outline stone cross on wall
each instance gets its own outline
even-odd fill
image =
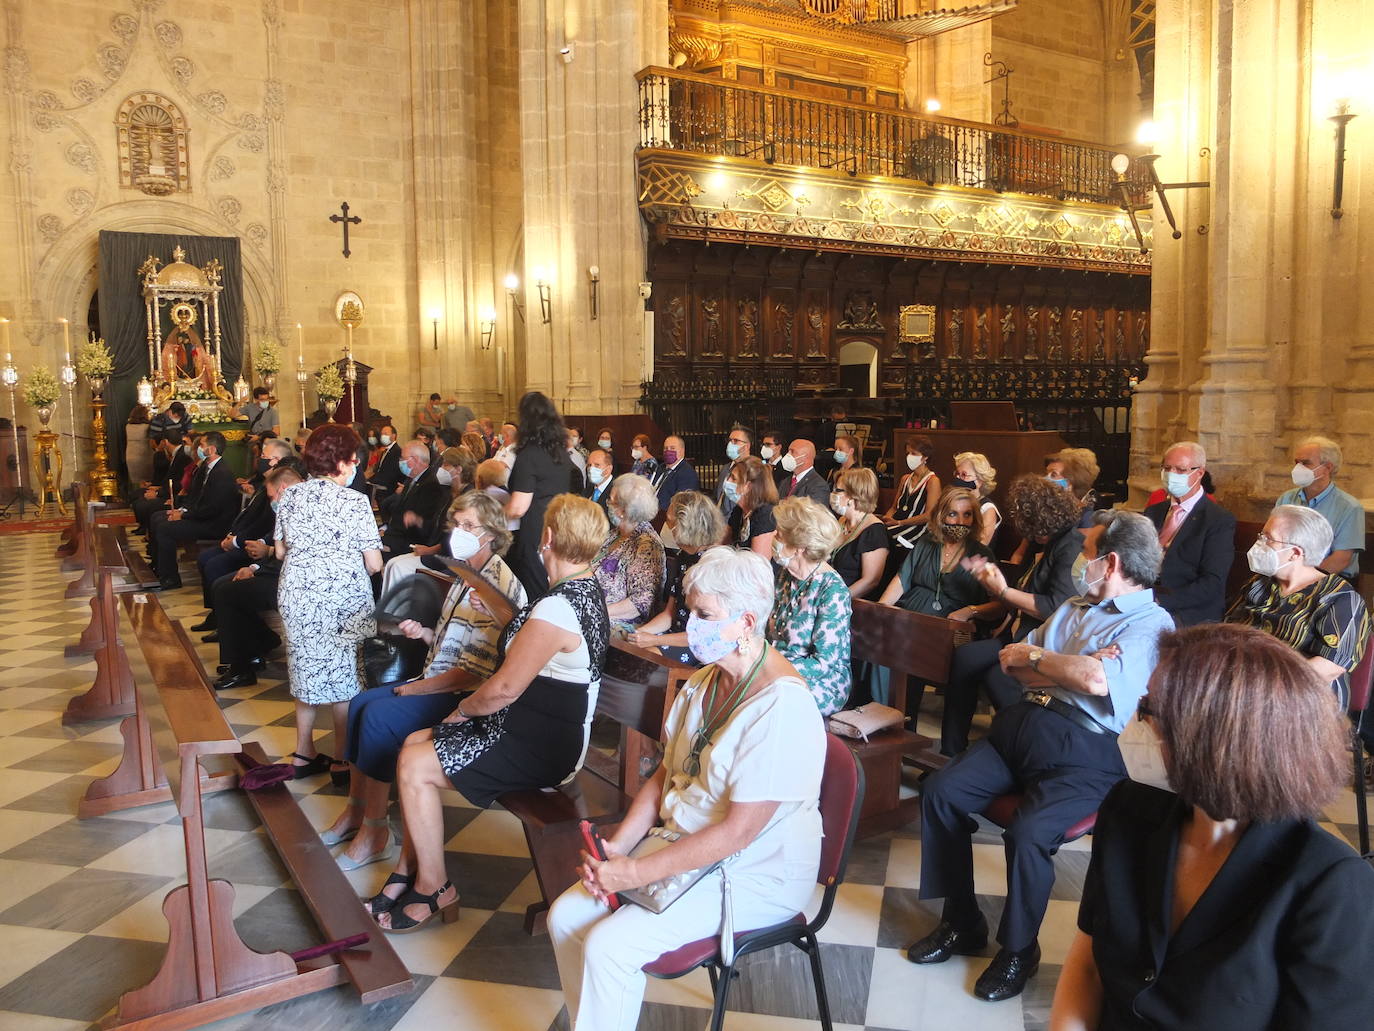
[[[360,217],[349,215],[349,205],[346,201],[341,203],[341,213],[329,216],[330,221],[336,223],[342,223],[343,235],[343,255],[346,259],[350,257],[351,251],[349,245],[349,223],[358,224],[362,221]]]

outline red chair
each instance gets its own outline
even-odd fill
[[[739,961],[743,956],[790,942],[807,954],[810,962],[822,1028],[831,1031],[833,1026],[824,981],[817,932],[825,925],[832,909],[837,889],[842,882],[858,822],[864,790],[862,770],[849,746],[841,738],[826,734],[827,750],[818,806],[824,832],[817,881],[825,889],[818,913],[809,923],[802,912],[773,927],[735,933],[735,956],[730,964],[721,963],[718,935],[695,941],[663,955],[643,968],[645,973],[663,979],[678,978],[706,965],[715,999],[710,1031],[720,1031],[723,1025],[728,992]]]
[[[1007,794],[995,798],[984,811],[983,815],[1004,829],[1011,823],[1024,796],[1018,794]],[[1068,828],[1063,839],[1065,843],[1075,840],[1089,833],[1094,829],[1097,813],[1093,812]]]
[[[1349,711],[1354,729],[1352,736],[1352,748],[1354,759],[1354,789],[1359,839],[1359,850],[1362,856],[1370,856],[1370,847],[1366,784],[1364,773],[1365,756],[1363,740],[1359,731],[1363,720],[1374,720],[1374,713],[1370,713],[1371,689],[1374,685],[1374,639],[1367,644],[1364,654],[1350,676],[1350,694]]]

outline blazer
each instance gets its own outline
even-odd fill
[[[227,533],[234,535],[236,546],[241,547],[245,541],[254,540],[272,541],[275,524],[275,516],[265,489],[260,488],[232,522]]]
[[[1235,516],[1203,494],[1185,519],[1166,552],[1156,587],[1156,600],[1173,616],[1178,627],[1221,621],[1226,607],[1226,582],[1234,555]],[[1146,507],[1144,513],[1158,529],[1162,528],[1171,503],[1167,500]]]
[[[1349,846],[1306,819],[1251,824],[1177,931],[1171,932],[1171,910],[1179,828],[1190,808],[1174,794],[1127,780],[1116,785],[1100,807],[1079,917],[1079,928],[1093,939],[1093,953],[1104,988],[1100,1031],[1155,1029],[1203,1029],[1207,1031],[1299,1031],[1303,1029],[1367,1027],[1374,1009],[1374,979],[1368,975],[1368,958],[1374,955],[1374,872]]]
[[[663,467],[655,484],[660,510],[665,511],[674,495],[682,491],[700,490],[700,482],[697,472],[688,459],[682,459],[672,468]]]
[[[807,498],[829,510],[830,483],[813,467],[804,476],[797,485],[795,496]],[[778,492],[780,499],[790,497],[792,475],[787,475],[778,485]]]
[[[383,495],[390,494],[404,478],[400,472],[401,446],[394,441],[383,453],[370,479],[371,483],[378,488]]]
[[[588,479],[582,492],[583,496],[595,501],[607,513],[612,480],[607,480],[599,485],[592,485]],[[602,488],[599,496],[596,494],[598,487]]]
[[[185,520],[205,524],[207,538],[224,536],[239,511],[241,497],[234,473],[225,459],[219,458],[207,474],[204,463],[198,468],[191,490],[183,503],[187,510]]]
[[[395,496],[395,502],[390,508],[386,532],[381,539],[391,557],[409,553],[413,544],[426,542],[433,536],[436,523],[446,511],[451,495],[450,490],[438,482],[435,467],[431,465],[414,480],[408,481],[403,491]],[[407,527],[403,519],[407,512],[416,514],[422,520],[419,526]]]

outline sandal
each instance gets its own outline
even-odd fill
[[[326,772],[329,768],[332,758],[324,753],[317,753],[313,759],[294,752],[292,752],[290,758],[301,760],[303,764],[292,763],[293,779],[300,779]]]
[[[415,881],[415,875],[405,875],[393,872],[384,883],[377,894],[361,901],[365,909],[374,919],[383,914],[391,912],[399,900],[411,892]],[[396,898],[385,895],[385,889],[394,884],[399,884],[403,886],[403,892]]]
[[[388,933],[412,933],[425,927],[437,916],[445,923],[451,923],[457,920],[459,915],[459,901],[456,896],[453,902],[445,906],[439,906],[437,901],[440,895],[452,887],[452,881],[447,881],[438,891],[427,895],[416,892],[412,886],[407,892],[397,899],[391,910],[392,926],[381,928]],[[428,915],[417,921],[407,917],[403,910],[408,906],[421,903],[427,904],[431,910]],[[405,922],[401,925],[397,925],[397,920]]]

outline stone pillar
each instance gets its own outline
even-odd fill
[[[984,80],[989,77],[982,59],[992,48],[992,21],[985,21],[969,27],[915,42],[908,46],[909,61],[905,92],[909,110],[923,114],[926,101],[932,97],[940,100],[942,116],[984,123],[990,122],[992,116],[991,93]]]
[[[667,5],[626,4],[618,0],[521,0],[519,9],[521,155],[524,221],[522,287],[527,315],[523,387],[545,391],[567,412],[632,412],[652,359],[652,341],[645,336],[638,284],[644,277],[645,231],[638,211],[633,156],[638,140],[636,71],[647,65],[667,63]],[[549,286],[551,321],[543,324],[535,270],[542,270]],[[598,318],[591,318],[591,267],[597,267]]]
[[[1330,214],[1334,149],[1331,123],[1341,70],[1360,61],[1361,34],[1350,29],[1374,15],[1372,0],[1333,0],[1315,5],[1293,0],[1232,4],[1209,0],[1162,0],[1157,8],[1155,119],[1161,131],[1159,173],[1164,182],[1210,179],[1211,189],[1169,193],[1183,237],[1174,242],[1156,205],[1150,371],[1136,398],[1132,485],[1142,491],[1158,485],[1155,464],[1168,440],[1194,436],[1206,445],[1215,478],[1229,506],[1243,516],[1260,518],[1287,484],[1290,450],[1297,438],[1319,431],[1343,443],[1347,457],[1340,483],[1358,496],[1368,492],[1374,392],[1374,343],[1358,271],[1374,254],[1374,242],[1359,233],[1361,212],[1374,203],[1374,184],[1361,180],[1360,171],[1374,147],[1355,129],[1348,145],[1344,218],[1335,221]]]

